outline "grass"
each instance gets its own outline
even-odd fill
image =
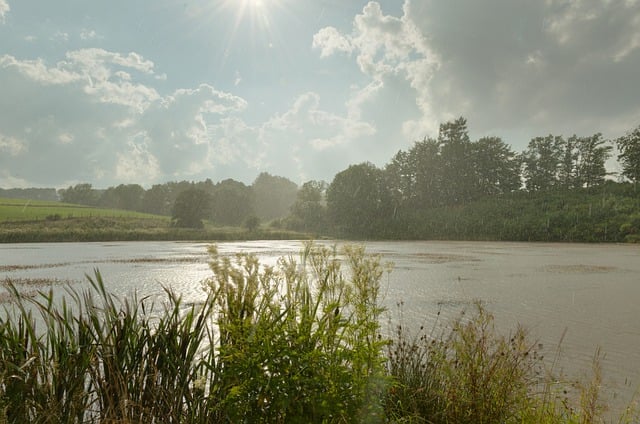
[[[274,267],[263,266],[249,253],[227,258],[210,249],[212,276],[202,283],[209,297],[201,304],[184,305],[178,296],[168,290],[165,302],[158,306],[134,297],[119,299],[109,294],[99,273],[90,279],[92,289],[68,289],[66,299],[53,299],[51,292],[41,292],[36,296],[22,296],[13,285],[0,318],[0,422],[83,423],[298,423],[307,422],[344,423],[604,423],[599,393],[601,378],[596,359],[592,381],[581,387],[575,398],[564,393],[570,387],[553,376],[527,332],[518,326],[510,335],[496,333],[491,314],[479,305],[449,325],[409,332],[400,317],[393,334],[383,337],[381,323],[386,313],[379,303],[382,277],[387,269],[378,256],[366,254],[361,246],[338,251],[308,244],[298,259],[282,257]],[[639,417],[630,409],[617,422],[638,422]]]
[[[160,216],[137,212],[112,209],[108,209],[56,202],[5,198],[0,198],[0,222],[14,222],[43,220],[54,221],[67,218],[111,217],[160,219]]]

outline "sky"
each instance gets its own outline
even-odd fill
[[[408,150],[415,141],[437,136],[439,124],[462,116],[467,119],[470,137],[499,136],[516,151],[523,152],[531,138],[548,134],[588,136],[598,132],[613,140],[640,125],[640,0],[383,0],[377,1],[337,0],[94,0],[0,0],[0,187],[64,187],[85,181],[100,189],[128,182],[146,186],[169,181],[234,179],[249,184],[262,172],[286,177],[299,184],[309,180],[330,180],[349,165],[368,161],[382,168],[398,150]]]

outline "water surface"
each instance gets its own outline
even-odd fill
[[[607,393],[616,397],[614,404],[623,405],[640,385],[640,246],[485,242],[368,242],[367,249],[394,263],[394,270],[385,280],[384,301],[393,315],[398,302],[402,301],[406,321],[415,324],[424,323],[428,326],[440,317],[444,321],[480,300],[495,316],[500,331],[509,331],[518,322],[526,326],[543,345],[547,355],[553,356],[561,339],[562,361],[555,367],[572,375],[588,372],[596,349],[602,348]],[[54,278],[86,285],[85,273],[91,275],[99,267],[110,291],[126,296],[135,291],[140,295],[163,299],[163,286],[182,294],[186,301],[197,301],[205,297],[201,283],[208,275],[206,244],[173,242],[127,242],[119,243],[0,244],[0,279],[35,279]],[[248,251],[256,253],[266,263],[273,264],[282,255],[297,255],[302,243],[294,241],[218,242],[219,253],[226,254]]]

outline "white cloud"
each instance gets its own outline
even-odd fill
[[[124,55],[95,48],[71,51],[66,53],[65,60],[59,62],[54,66],[48,67],[41,58],[33,60],[19,60],[12,56],[6,55],[0,57],[0,67],[12,68],[34,80],[42,84],[61,85],[75,83],[79,84],[85,92],[95,98],[100,102],[126,106],[139,112],[143,111],[154,101],[160,99],[159,95],[155,89],[143,84],[131,82],[131,74],[117,68],[119,67],[147,74],[153,74],[153,63],[134,52]]]
[[[151,141],[145,132],[141,132],[133,135],[127,144],[125,150],[117,153],[116,178],[122,181],[134,181],[140,184],[147,184],[155,182],[161,173],[157,158],[149,151],[149,146]]]
[[[362,73],[370,78],[370,82],[363,88],[352,93],[352,97],[347,102],[349,114],[352,118],[360,118],[364,107],[375,98],[379,101],[394,94],[385,86],[391,78],[396,82],[401,81],[412,89],[415,105],[421,112],[421,117],[416,120],[408,120],[401,124],[404,131],[419,131],[418,134],[427,129],[431,131],[434,127],[435,118],[431,105],[431,91],[430,82],[433,75],[439,68],[441,60],[429,45],[425,36],[412,20],[405,5],[403,17],[385,16],[378,2],[369,2],[354,19],[352,32],[348,34],[340,34],[335,28],[329,27],[321,29],[314,37],[314,47],[322,49],[321,56],[328,56],[338,51],[347,51],[355,54],[356,61]],[[415,137],[414,132],[409,137]]]
[[[69,144],[73,142],[75,138],[73,135],[67,132],[63,133],[62,133],[58,136],[58,140],[63,144]]]
[[[69,34],[66,32],[60,31],[56,31],[50,38],[50,40],[55,41],[61,41],[65,42],[69,40]]]
[[[27,151],[27,147],[25,142],[17,139],[17,138],[4,135],[0,132],[0,152],[3,151],[7,152],[11,156],[17,156]]]
[[[95,30],[84,28],[83,28],[80,33],[80,39],[84,41],[88,41],[93,40],[100,38]]]
[[[325,27],[320,30],[313,36],[312,47],[321,49],[321,57],[327,57],[337,52],[351,53],[353,47],[348,38],[340,34],[336,28],[332,27]]]
[[[6,0],[0,0],[0,23],[4,23],[6,14],[10,11],[10,7]]]

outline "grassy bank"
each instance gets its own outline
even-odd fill
[[[308,245],[298,260],[282,258],[274,268],[262,267],[251,254],[224,258],[211,249],[211,277],[202,284],[209,294],[207,301],[197,305],[185,305],[170,291],[164,304],[153,305],[139,299],[115,299],[105,289],[99,274],[92,280],[93,290],[82,292],[70,290],[65,304],[46,295],[24,299],[14,288],[0,320],[0,422],[129,423],[305,422],[486,423],[602,423],[604,407],[598,399],[599,373],[574,394],[574,387],[560,382],[551,374],[525,330],[517,328],[507,336],[495,332],[491,315],[481,307],[445,328],[411,334],[400,321],[388,337],[381,324],[386,315],[379,302],[381,282],[387,269],[378,256],[367,255],[362,248],[348,248],[342,252]],[[619,422],[634,422],[638,417],[627,413]]]
[[[127,241],[176,241],[219,240],[282,239],[305,239],[306,235],[296,232],[262,227],[251,231],[237,227],[216,227],[209,224],[199,230],[172,227],[169,217],[120,210],[104,209],[49,202],[28,201],[16,199],[0,199],[0,243],[39,242]]]

